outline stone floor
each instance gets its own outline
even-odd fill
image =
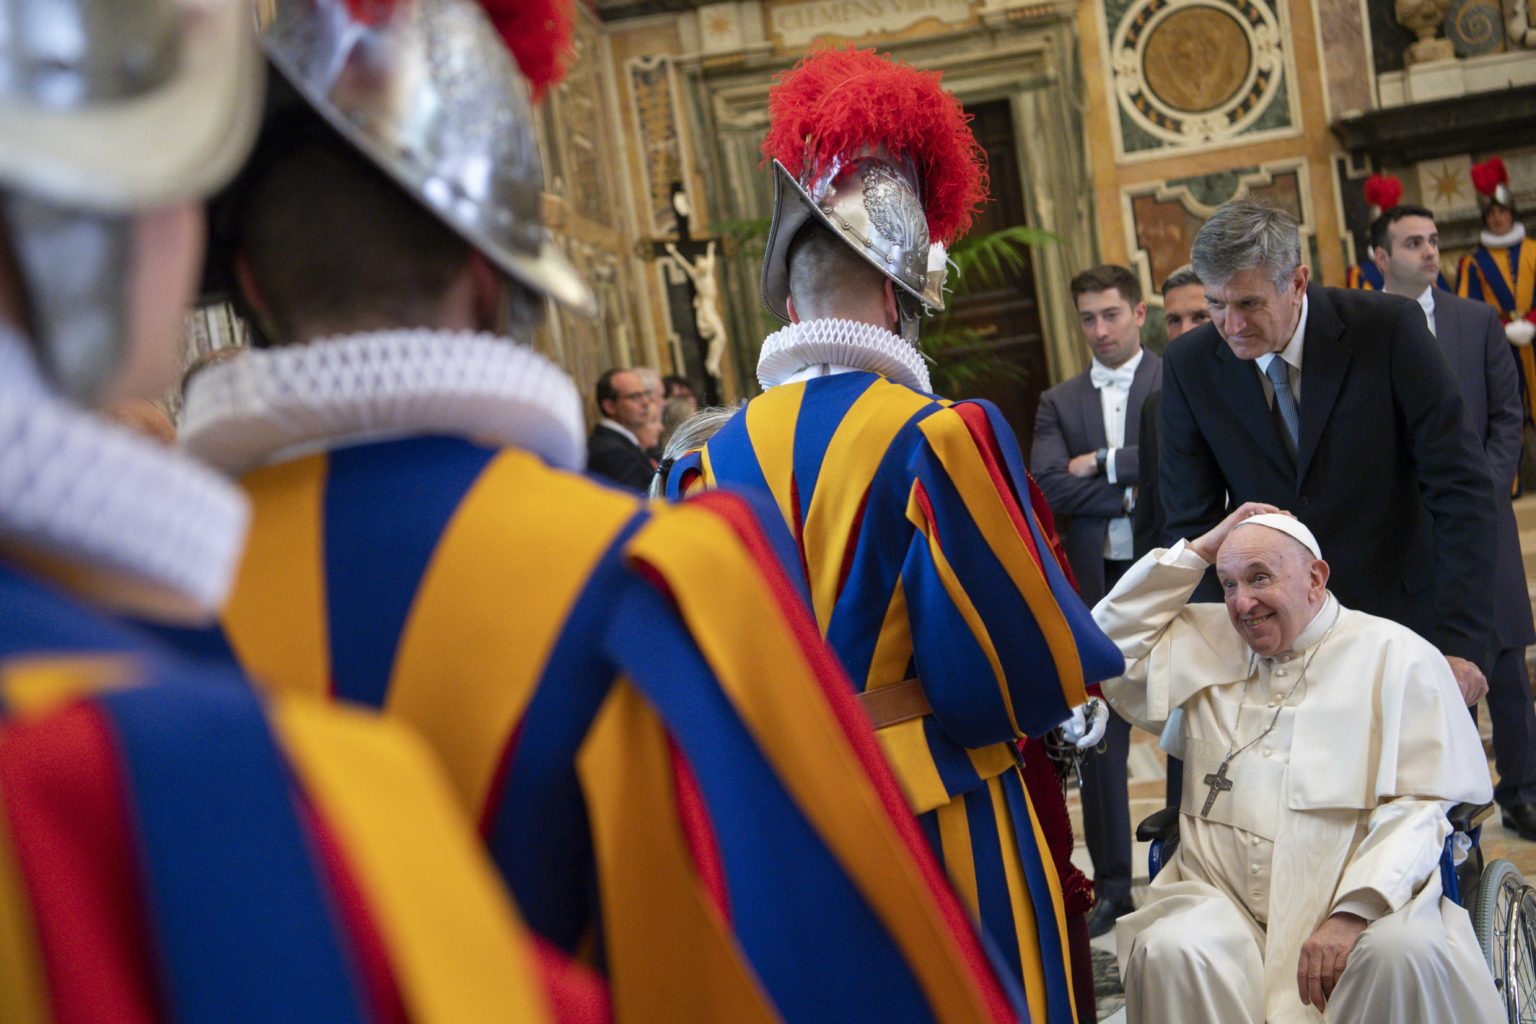
[[[1129,763],[1129,790],[1132,826],[1163,806],[1165,758],[1154,737],[1133,729]],[[1123,1021],[1123,1003],[1115,960],[1112,934],[1093,941],[1099,1021]],[[1486,860],[1508,858],[1528,877],[1536,880],[1536,845],[1504,830],[1496,813],[1483,824],[1482,846]],[[1536,603],[1536,494],[1518,500],[1515,505],[1527,578],[1533,585],[1533,603]],[[1072,860],[1092,877],[1092,865],[1082,839],[1080,798],[1073,787],[1067,798],[1078,842]],[[1133,863],[1137,871],[1134,890],[1139,905],[1146,891],[1147,846],[1134,841]],[[1488,712],[1485,705],[1479,716],[1484,745],[1489,754],[1489,773],[1493,773]]]

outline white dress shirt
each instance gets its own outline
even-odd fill
[[[1102,374],[1109,374],[1113,378],[1110,383],[1096,386],[1100,397],[1109,456],[1104,467],[1107,481],[1112,484],[1117,483],[1116,451],[1125,446],[1125,431],[1130,389],[1135,373],[1146,353],[1139,348],[1138,352],[1114,371],[1093,359],[1093,367]],[[1133,557],[1133,533],[1130,517],[1126,515],[1109,520],[1103,553],[1106,559],[1127,560]],[[1130,510],[1134,504],[1134,489],[1127,487],[1125,491],[1125,509]]]
[[[1422,294],[1418,297],[1417,301],[1423,309],[1427,320],[1428,327],[1432,335],[1438,335],[1436,330],[1434,290],[1432,285],[1426,287]]]
[[[1289,383],[1299,411],[1300,405],[1302,364],[1305,330],[1308,313],[1308,299],[1304,296],[1296,328],[1288,344],[1277,355],[1289,366]],[[1274,401],[1273,385],[1265,371],[1272,359],[1276,358],[1277,353],[1267,353],[1254,360],[1267,401],[1272,408]]]

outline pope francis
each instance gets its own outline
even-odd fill
[[[1505,1015],[1464,910],[1442,896],[1437,867],[1451,803],[1492,798],[1485,757],[1446,660],[1430,643],[1394,622],[1344,608],[1327,590],[1329,568],[1308,528],[1273,506],[1249,503],[1202,537],[1149,553],[1131,568],[1092,614],[1126,657],[1127,674],[1102,688],[1119,714],[1153,732],[1161,731],[1185,758],[1180,847],[1151,886],[1145,906],[1117,923],[1117,942],[1130,1022],[1418,1021],[1430,1024],[1502,1021]],[[1186,602],[1212,563],[1225,595],[1226,608]]]

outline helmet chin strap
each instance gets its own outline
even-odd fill
[[[916,351],[919,347],[919,328],[925,309],[922,302],[902,289],[895,289],[897,310],[897,334],[910,344]]]
[[[133,218],[80,211],[21,194],[4,196],[4,221],[27,303],[28,334],[40,367],[59,393],[83,405],[92,405],[105,391],[122,362],[129,342],[129,271],[133,241]]]

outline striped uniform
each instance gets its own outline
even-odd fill
[[[73,1024],[77,1022],[424,1022],[594,1020],[607,1013],[600,984],[591,979],[551,1000],[535,943],[520,923],[437,771],[414,740],[391,725],[300,700],[264,707],[241,680],[187,667],[147,650],[144,639],[0,562],[0,1019],[10,1024]]]
[[[1505,324],[1516,318],[1536,318],[1536,243],[1522,238],[1512,246],[1494,249],[1481,245],[1459,262],[1456,292],[1459,296],[1486,303],[1493,307]],[[1527,417],[1536,424],[1536,353],[1531,345],[1511,346],[1521,369],[1521,386],[1526,401]]]
[[[1074,1020],[1059,883],[1015,766],[1015,738],[1047,732],[1086,699],[1084,685],[1121,672],[1122,661],[1079,601],[1031,507],[1031,486],[1010,430],[990,403],[940,400],[869,372],[847,372],[770,389],[730,421],[701,451],[680,462],[671,475],[677,490],[725,484],[768,492],[795,536],[818,624],[859,690],[868,693],[916,678],[934,713],[881,728],[878,738],[956,889],[1022,978],[1034,1021]]]
[[[223,622],[223,639],[253,677],[276,687],[376,706],[411,722],[438,752],[533,928],[571,950],[598,936],[618,1020],[974,1021],[1014,1019],[1019,1009],[906,810],[831,652],[820,641],[788,576],[745,502],[725,494],[652,512],[639,499],[549,467],[532,455],[438,436],[355,445],[256,470],[241,480],[255,507],[248,552]]]

